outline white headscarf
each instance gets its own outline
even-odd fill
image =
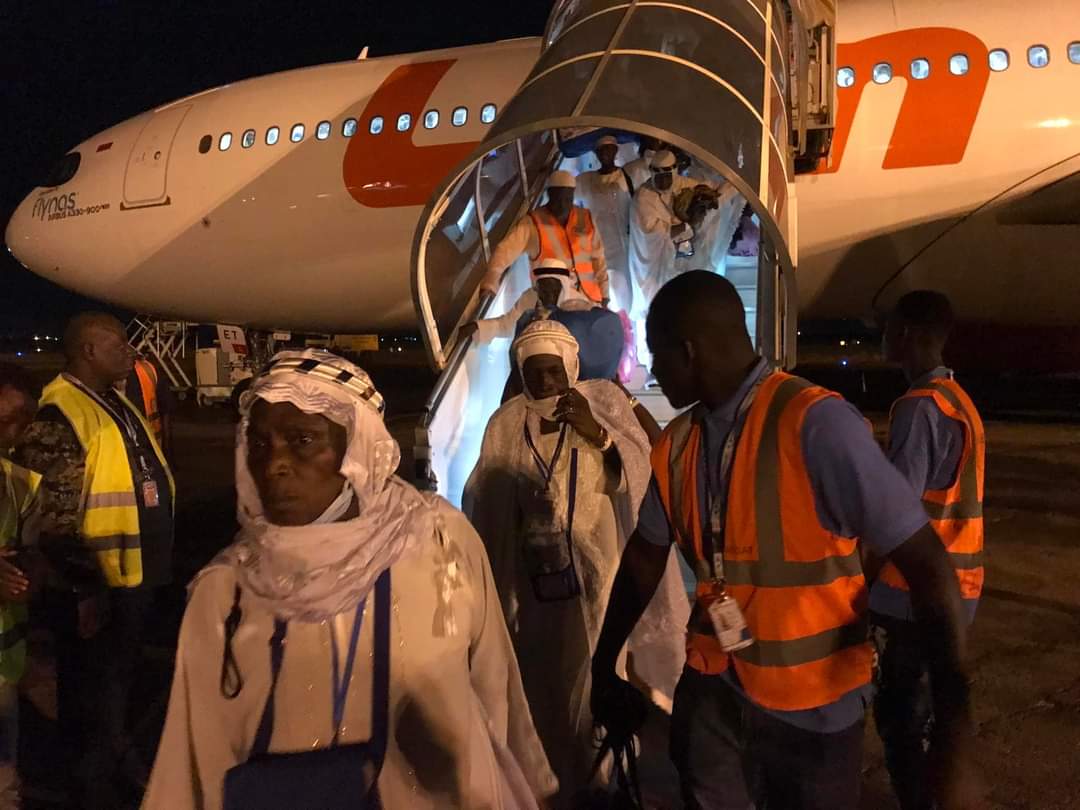
[[[527,358],[539,355],[552,355],[562,358],[570,389],[577,385],[579,374],[579,344],[567,328],[557,321],[541,320],[529,324],[513,342],[512,347],[522,379],[526,407],[546,419],[553,420],[557,396],[535,399],[524,379],[524,363]]]
[[[549,257],[541,260],[537,267],[531,271],[534,288],[539,280],[543,278],[557,278],[562,288],[557,303],[561,308],[569,302],[576,303],[580,301],[588,302],[590,308],[594,305],[579,289],[576,281],[577,275],[565,260]]]
[[[319,349],[279,352],[241,399],[241,420],[237,435],[236,478],[240,532],[225,556],[234,567],[239,584],[281,618],[317,623],[352,608],[369,593],[379,575],[437,529],[436,497],[423,494],[393,475],[400,461],[400,448],[382,422],[383,401],[365,371],[335,355]],[[305,526],[279,526],[268,522],[247,462],[247,436],[252,406],[259,399],[274,403],[287,401],[305,413],[320,415],[346,428],[347,447],[340,471],[346,480],[341,494],[322,516]],[[356,499],[360,514],[351,520],[339,521]]]

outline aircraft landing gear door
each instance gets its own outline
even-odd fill
[[[773,321],[769,333],[779,338],[759,341],[778,365],[794,361],[793,347],[785,346],[794,329],[772,327],[788,318],[783,310],[794,300],[781,292],[788,287],[794,265],[789,243],[794,232],[791,133],[792,77],[806,66],[789,64],[789,55],[806,51],[805,44],[792,42],[792,31],[806,38],[805,7],[822,0],[563,0],[554,8],[546,30],[544,48],[531,74],[504,108],[486,138],[434,198],[428,214],[437,218],[457,181],[488,154],[553,130],[568,128],[602,128],[656,137],[685,151],[701,165],[736,188],[757,215],[766,244],[763,285],[777,290],[757,314],[758,321]],[[423,245],[435,228],[422,216],[414,256],[414,274],[424,277]],[[432,323],[420,299],[416,307],[430,334],[442,333],[442,348],[452,347],[452,336]],[[420,296],[427,294],[422,283],[413,286]]]
[[[167,178],[169,158],[174,139],[182,121],[190,109],[190,104],[169,108],[153,113],[136,140],[129,157],[125,173],[122,208],[127,209],[165,205],[169,203],[167,192]]]

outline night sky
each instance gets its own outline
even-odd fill
[[[196,3],[73,1],[56,4],[6,1],[0,16],[0,100],[3,106],[0,151],[6,157],[0,177],[0,231],[17,205],[71,147],[107,127],[163,103],[217,85],[282,70],[355,58],[366,44],[373,56],[487,42],[510,37],[540,35],[552,4],[549,0],[466,0],[459,2],[390,0],[329,3],[310,0]],[[25,271],[4,249],[0,258],[0,331],[58,327],[70,314],[92,303]]]

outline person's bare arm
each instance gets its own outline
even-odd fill
[[[630,538],[623,553],[613,585],[592,665],[594,695],[601,686],[616,677],[616,665],[619,654],[654,594],[664,573],[671,548],[650,543],[636,531]]]

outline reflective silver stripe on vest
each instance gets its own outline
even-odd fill
[[[984,566],[984,553],[980,551],[975,553],[959,553],[949,552],[949,558],[954,568],[958,570],[973,570]]]
[[[118,534],[100,537],[83,537],[84,543],[93,551],[98,553],[117,550],[132,550],[141,548],[140,535],[131,535]]]
[[[91,494],[87,497],[86,504],[86,509],[97,508],[126,507],[137,506],[136,497],[134,491],[120,491],[118,492],[108,492]]]
[[[736,657],[749,664],[764,667],[791,667],[824,659],[841,650],[864,643],[868,636],[868,623],[864,618],[859,621],[813,635],[787,641],[770,641],[757,639],[753,645],[735,653]]]
[[[979,497],[978,485],[976,431],[964,403],[947,386],[931,384],[928,388],[919,389],[939,394],[959,413],[963,416],[967,434],[966,439],[971,445],[965,464],[960,471],[958,480],[960,492],[960,498],[952,504],[944,505],[923,500],[923,504],[931,520],[981,519],[983,515],[983,507]]]
[[[832,557],[821,560],[807,562],[785,561],[779,564],[771,563],[767,569],[758,562],[737,561],[725,559],[725,575],[728,582],[733,585],[751,585],[761,587],[797,587],[829,584],[839,578],[857,576],[863,574],[860,556],[857,549],[849,555],[842,557]]]
[[[983,518],[983,506],[976,499],[975,503],[967,503],[962,500],[949,504],[944,504],[924,499],[922,503],[930,520],[967,520]]]
[[[757,530],[757,561],[739,561],[725,560],[725,575],[731,584],[767,587],[789,587],[826,585],[839,578],[862,575],[861,561],[857,551],[842,557],[833,557],[811,562],[786,561],[781,519],[779,472],[779,438],[778,423],[784,411],[797,395],[814,386],[801,378],[789,378],[779,385],[773,397],[763,425],[756,466],[755,493],[755,518]]]
[[[573,268],[575,264],[569,237],[564,228],[549,215],[533,212],[533,224],[541,231],[547,231],[547,240],[542,239],[543,234],[538,233],[538,238],[541,243],[538,259],[543,258],[543,247],[545,241],[558,251],[558,255],[551,257],[565,261],[569,267]]]
[[[28,626],[25,621],[14,625],[0,634],[0,652],[6,652],[20,643],[26,640],[28,632]]]

